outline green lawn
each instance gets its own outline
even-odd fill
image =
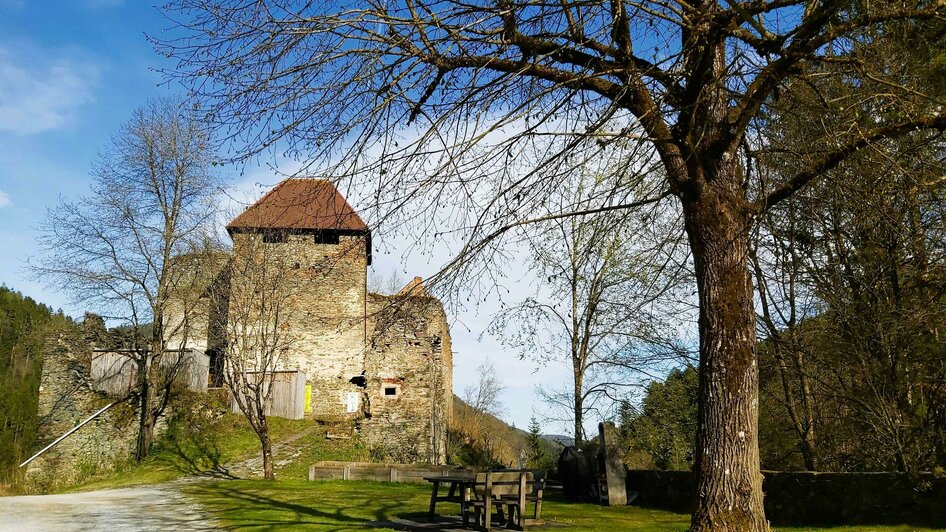
[[[271,483],[255,480],[207,482],[188,486],[186,492],[207,508],[228,528],[239,530],[275,530],[288,528],[306,530],[365,530],[365,523],[390,521],[398,518],[425,519],[430,490],[426,485],[381,483],[357,481],[327,481],[281,480]],[[624,531],[647,532],[682,531],[687,528],[689,516],[633,506],[621,507],[603,507],[593,504],[571,503],[552,497],[543,506],[543,516],[547,521],[568,526],[569,531],[598,530],[612,532]],[[803,528],[781,528],[780,531],[824,530],[843,531],[905,532],[932,530],[905,526],[886,527],[842,527],[827,529]],[[458,512],[457,505],[445,504],[437,507],[440,513]]]

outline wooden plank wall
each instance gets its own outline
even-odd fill
[[[109,352],[93,352],[91,366],[91,376],[93,389],[103,392],[112,397],[120,397],[126,395],[133,389],[135,383],[136,365],[125,353]]]
[[[364,480],[415,483],[425,483],[424,477],[455,475],[469,473],[472,477],[474,473],[452,466],[430,466],[411,464],[388,464],[330,461],[322,461],[310,466],[308,480]]]
[[[127,395],[134,387],[137,368],[135,363],[127,352],[113,351],[94,351],[92,355],[90,373],[94,389],[103,392],[112,397],[121,397]],[[184,357],[184,365],[178,378],[187,385],[188,389],[201,392],[206,391],[209,372],[209,356],[202,352],[191,350],[182,352],[165,352],[157,361],[163,367],[168,367],[176,364],[180,357]]]
[[[274,372],[272,384],[273,389],[265,410],[267,416],[280,417],[290,419],[300,419],[304,418],[306,376],[304,372],[296,370],[289,371],[278,371]],[[241,412],[237,403],[231,397],[231,410],[236,413]]]

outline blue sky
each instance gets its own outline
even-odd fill
[[[132,109],[150,97],[173,93],[167,86],[160,86],[161,76],[150,69],[159,65],[159,58],[144,38],[145,32],[158,32],[168,24],[158,12],[145,3],[98,0],[69,0],[61,2],[0,0],[0,194],[0,281],[50,305],[70,310],[65,298],[29,280],[23,269],[26,258],[35,253],[35,228],[43,218],[47,206],[55,205],[60,195],[71,199],[87,191],[90,167],[99,149],[128,117]]]
[[[98,151],[129,116],[132,110],[149,98],[175,94],[179,87],[166,85],[154,69],[170,65],[149,46],[144,34],[158,35],[171,24],[150,3],[115,0],[72,0],[56,1],[0,0],[0,281],[44,303],[79,317],[84,309],[32,279],[24,270],[27,257],[37,254],[36,229],[48,208],[61,198],[72,199],[86,193],[90,181],[89,172]],[[542,410],[535,397],[535,386],[567,382],[568,368],[521,361],[490,338],[481,338],[496,302],[484,302],[478,309],[448,310],[456,321],[452,331],[455,354],[455,393],[462,394],[464,387],[475,380],[475,369],[486,357],[492,360],[506,385],[504,418],[524,428],[535,410]],[[403,243],[391,242],[387,254],[377,253],[374,268],[385,279],[396,269],[403,278],[434,273],[441,265],[397,252]],[[240,188],[256,194],[279,180],[266,168],[246,168],[246,174],[232,176]],[[549,433],[567,431],[565,426],[550,424],[544,428]]]

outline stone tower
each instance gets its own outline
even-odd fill
[[[371,261],[370,230],[332,183],[321,179],[296,178],[284,180],[226,226],[233,241],[234,260],[260,245],[266,246],[269,253],[293,270],[289,276],[293,298],[290,324],[297,337],[286,360],[287,369],[302,369],[312,390],[307,416],[323,419],[353,417],[355,412],[348,412],[349,393],[360,393],[359,378],[363,375],[365,350],[367,344],[366,313],[366,273]]]

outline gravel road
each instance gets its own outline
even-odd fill
[[[0,497],[0,531],[112,531],[147,531],[168,530],[191,531],[216,529],[210,516],[180,492],[180,481],[156,485],[56,495]]]

